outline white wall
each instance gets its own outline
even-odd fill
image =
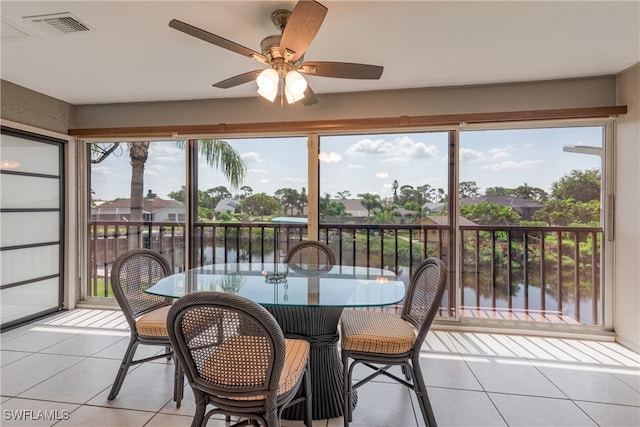
[[[617,76],[617,104],[628,106],[628,113],[618,119],[617,128],[615,181],[616,187],[615,230],[614,253],[615,264],[614,269],[614,325],[618,342],[640,353],[640,63],[631,69]]]
[[[250,98],[200,100],[189,101],[121,104],[85,105],[74,107],[74,122],[70,128],[93,128],[216,124],[348,119],[472,113],[479,112],[498,112],[609,106],[616,105],[614,76],[571,80],[479,86],[413,89],[360,93],[318,95],[318,103],[308,107],[299,104],[280,106],[276,103],[272,104],[258,96]]]

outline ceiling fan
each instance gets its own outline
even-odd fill
[[[317,98],[301,74],[326,77],[353,79],[380,79],[384,67],[373,65],[341,62],[313,61],[303,62],[304,53],[316,35],[327,13],[327,8],[316,1],[299,0],[292,11],[279,9],[273,12],[271,16],[272,21],[281,34],[273,35],[264,38],[261,43],[261,53],[176,19],[170,21],[169,26],[184,33],[260,62],[269,68],[250,71],[224,80],[214,84],[214,87],[226,89],[257,80],[260,95],[273,102],[278,94],[290,103],[301,101],[305,105],[316,104]]]

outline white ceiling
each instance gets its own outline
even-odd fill
[[[455,1],[322,1],[329,10],[321,28],[305,55],[305,60],[354,62],[385,66],[381,80],[363,81],[309,76],[308,81],[316,94],[406,88],[468,85],[612,75],[640,62],[640,1],[530,1],[469,2]],[[258,51],[263,37],[277,32],[270,19],[270,13],[279,8],[293,9],[294,1],[1,1],[2,18],[1,75],[3,79],[76,105],[83,104],[257,96],[255,82],[228,89],[213,88],[212,84],[232,76],[263,67],[260,63],[179,32],[167,26],[173,17]],[[92,31],[72,34],[56,34],[31,22],[23,17],[70,12]]]

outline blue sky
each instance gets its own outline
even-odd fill
[[[427,184],[436,188],[447,188],[448,136],[445,132],[421,132],[417,133],[327,136],[320,138],[321,149],[320,164],[321,194],[328,193],[334,198],[338,191],[349,190],[354,198],[358,193],[375,193],[384,198],[392,195],[392,183],[396,179],[400,185],[417,186]],[[462,131],[460,139],[460,181],[475,181],[481,190],[493,186],[516,187],[524,184],[550,191],[552,182],[574,169],[600,168],[600,157],[592,155],[563,152],[563,145],[602,146],[602,127],[572,127],[562,128],[486,131]],[[281,188],[307,189],[307,160],[306,137],[292,138],[227,139],[247,162],[248,172],[244,182],[256,193],[264,192],[270,194]],[[185,182],[185,152],[177,147],[174,141],[152,142],[145,170],[145,193],[150,189],[162,198],[167,198],[169,192],[179,190]],[[92,187],[96,197],[107,201],[117,197],[129,198],[130,170],[128,151],[120,148],[103,163],[92,166]],[[231,189],[225,177],[201,160],[198,167],[200,189],[204,190],[222,185]]]

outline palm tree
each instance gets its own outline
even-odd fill
[[[372,210],[377,208],[380,209],[382,208],[382,203],[379,195],[375,195],[370,193],[364,193],[356,195],[361,199],[361,203],[363,207],[367,210],[367,216],[370,217]]]
[[[394,180],[392,184],[393,193],[393,197],[394,203],[397,203],[398,201],[398,192],[399,184],[397,180]]]
[[[218,139],[206,139],[198,141],[198,153],[204,157],[209,165],[220,170],[230,182],[230,185],[234,188],[238,188],[241,184],[246,174],[246,164],[239,154],[228,142]],[[131,214],[130,221],[142,221],[142,206],[144,182],[144,167],[148,157],[149,141],[136,141],[128,143],[132,168],[131,183],[131,207]],[[179,148],[185,149],[186,144],[183,140],[176,143]]]

